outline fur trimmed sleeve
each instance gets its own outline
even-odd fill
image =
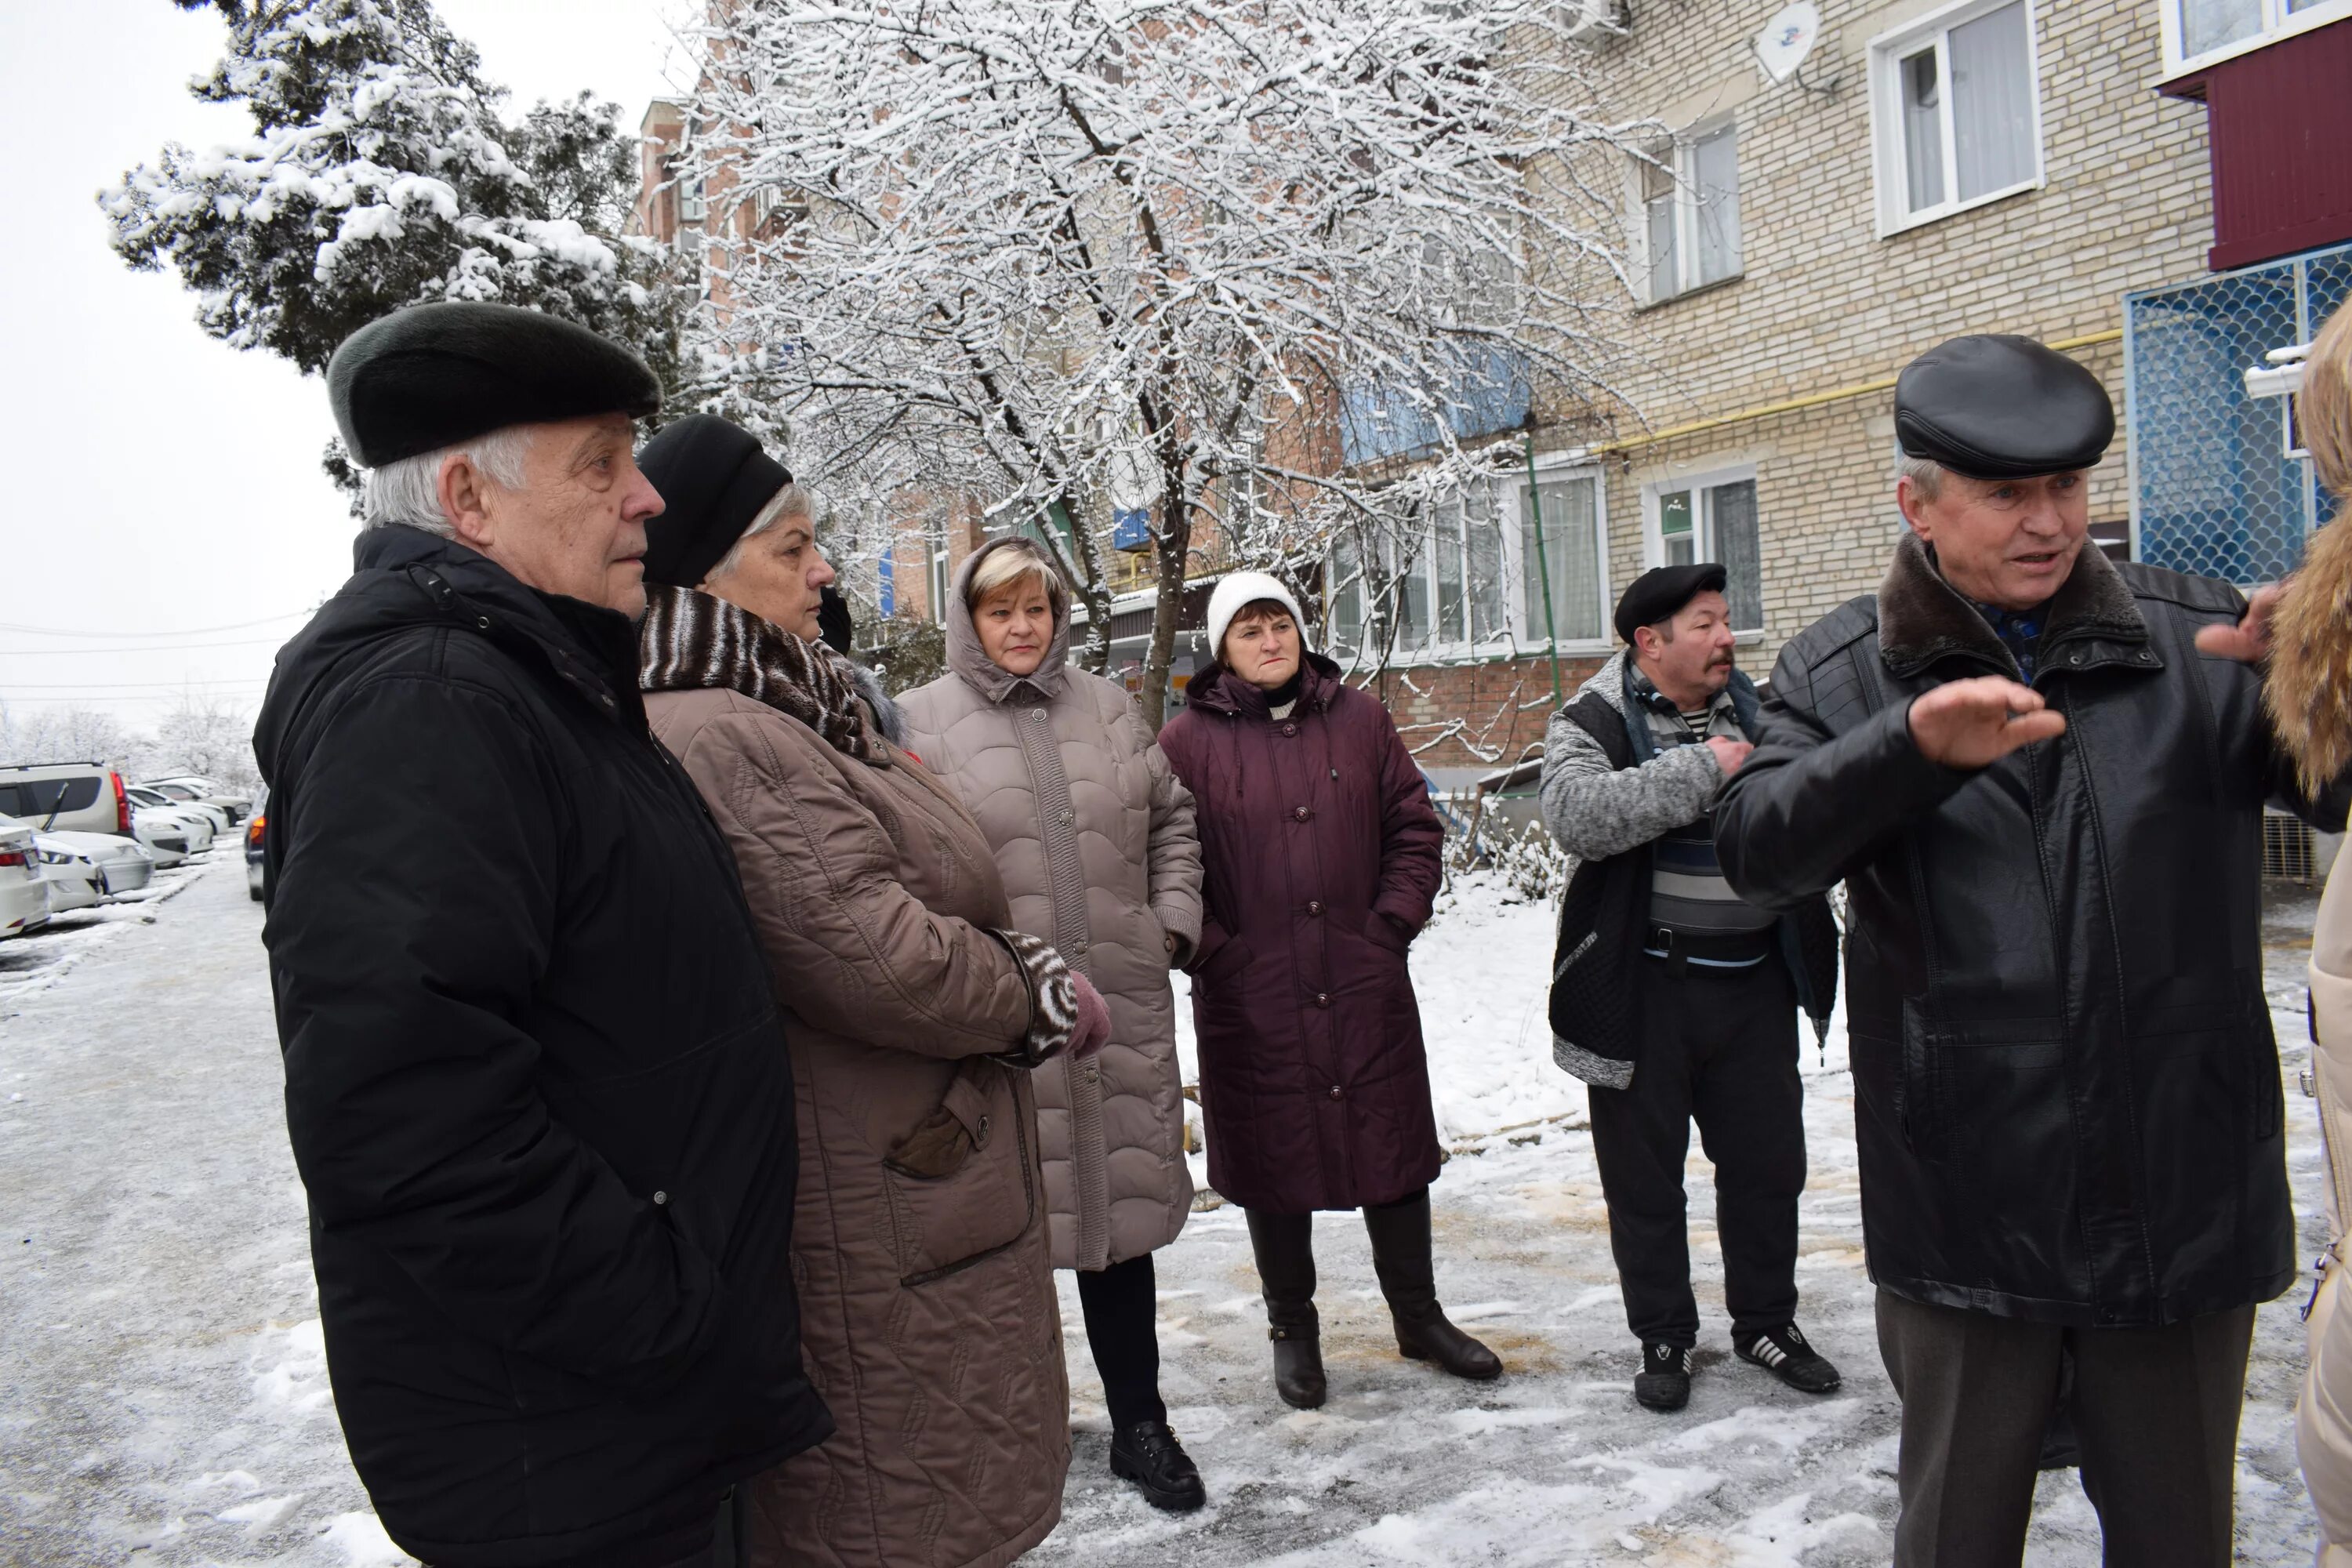
[[[1075,982],[1066,963],[1053,946],[1033,936],[1015,931],[990,928],[988,932],[1009,951],[1027,984],[1032,1001],[1030,1023],[1016,1049],[1003,1054],[1003,1059],[1019,1066],[1034,1068],[1049,1061],[1067,1047],[1076,1029],[1077,1011]]]

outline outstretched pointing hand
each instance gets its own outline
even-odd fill
[[[1911,736],[1920,751],[1929,760],[1950,768],[1981,768],[2020,748],[2063,734],[2066,724],[2064,716],[2048,710],[2043,698],[2028,687],[2002,677],[1990,676],[1948,682],[1916,698],[1907,715]]]

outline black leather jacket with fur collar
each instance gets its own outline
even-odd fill
[[[1845,879],[1853,900],[1846,961],[1864,1227],[1872,1279],[1906,1299],[2066,1325],[2155,1325],[2273,1298],[2297,1273],[2283,1148],[2281,1076],[2263,985],[2259,910],[2263,805],[2274,798],[2327,829],[2344,825],[2343,787],[2321,804],[2298,799],[2263,715],[2258,670],[2195,650],[2198,629],[2236,620],[2244,602],[2228,584],[2137,565],[2114,566],[2089,545],[2051,604],[2033,685],[2069,721],[2065,734],[1971,773],[1929,763],[1909,739],[1909,701],[1937,683],[2018,668],[1983,618],[1941,579],[1925,548],[1906,536],[1877,595],[1853,599],[1794,638],[1779,658],[1758,748],[1717,804],[1717,843],[1727,878],[1749,900],[1783,909]]]

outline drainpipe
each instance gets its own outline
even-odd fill
[[[1528,499],[1542,594],[1551,681],[1555,710],[1564,706],[1564,693],[1559,654],[1548,555],[1544,539],[1531,427],[1525,435],[1525,455],[1529,489]]]

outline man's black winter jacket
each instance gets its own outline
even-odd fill
[[[2065,734],[1971,773],[1929,763],[1909,737],[1910,701],[1937,683],[2018,669],[1982,616],[1943,581],[1924,547],[1906,536],[1878,596],[1853,600],[1790,641],[1778,661],[1759,745],[1717,806],[1717,846],[1728,880],[1751,900],[1784,908],[1846,879],[1851,894],[1847,986],[1866,1247],[1873,1279],[1907,1300],[2065,1325],[2155,1325],[2275,1298],[2297,1272],[2284,1156],[2280,1070],[2264,994],[2258,909],[2263,801],[2291,798],[2291,774],[2269,740],[2256,669],[2197,651],[2195,632],[2241,616],[2241,596],[2221,583],[2107,561],[2089,545],[2048,609],[2033,685],[2067,721]],[[2297,805],[2322,827],[2343,825],[2342,800]]]
[[[478,553],[404,527],[363,533],[356,574],[280,655],[255,740],[270,796],[268,942],[286,1071],[289,1132],[308,1194],[330,1373],[352,1459],[394,1542],[434,1563],[499,1565],[554,1562],[707,1522],[728,1485],[823,1438],[831,1421],[802,1374],[787,1257],[796,1175],[791,1074],[774,1001],[728,848],[642,717],[633,627],[619,614],[530,590]]]

